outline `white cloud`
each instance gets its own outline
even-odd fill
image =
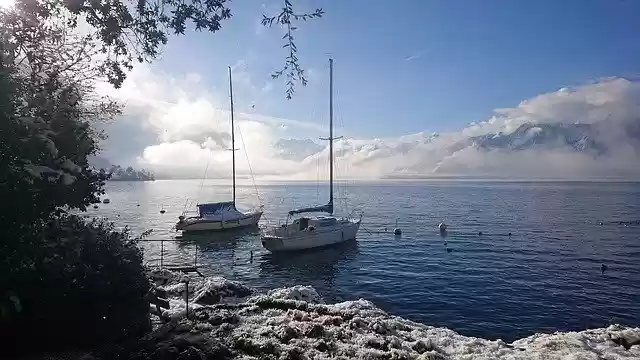
[[[419,133],[393,138],[346,138],[335,142],[337,170],[339,177],[362,178],[380,178],[390,176],[411,177],[453,175],[575,178],[616,175],[634,178],[640,178],[640,83],[618,78],[609,78],[588,84],[539,95],[524,101],[514,108],[500,109],[489,119],[471,124],[459,131],[445,134]],[[143,132],[146,144],[130,157],[137,159],[137,165],[149,168],[162,177],[201,177],[208,160],[210,177],[228,177],[231,166],[229,115],[227,108],[227,89],[208,90],[196,74],[178,78],[153,73],[145,68],[136,68],[116,96],[127,103],[127,122],[138,121],[139,125],[119,130]],[[236,113],[238,130],[236,140],[238,173],[245,176],[250,172],[245,157],[250,160],[253,171],[259,178],[316,179],[318,174],[324,178],[327,164],[328,147],[320,151],[307,141],[326,131],[323,127],[311,122],[275,118],[267,115]],[[122,148],[135,134],[118,134],[116,128],[107,147],[107,155],[114,148]],[[250,73],[244,79],[236,74],[247,64],[238,63],[234,72],[234,86],[251,86]],[[524,131],[520,138],[512,141],[507,136],[526,123],[538,124],[538,128]],[[588,131],[582,132],[581,128],[565,130],[577,123],[588,124]],[[567,132],[583,138],[564,140]],[[308,76],[316,76],[311,69]]]
[[[425,50],[421,50],[405,58],[404,60],[407,61],[417,60],[423,57],[425,53]]]

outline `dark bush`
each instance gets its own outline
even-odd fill
[[[149,330],[148,305],[145,298],[150,286],[142,264],[142,256],[135,239],[131,239],[127,232],[117,232],[111,224],[95,220],[86,222],[78,216],[63,214],[49,221],[41,230],[24,240],[32,245],[30,262],[25,262],[22,267],[11,269],[6,279],[4,299],[5,309],[10,308],[9,293],[18,298],[20,306],[19,311],[5,312],[6,316],[0,322],[0,337],[3,343],[19,352],[58,349],[69,347],[77,348],[100,346],[136,339]],[[24,348],[24,340],[29,341],[29,348]]]

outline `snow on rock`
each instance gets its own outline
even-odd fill
[[[66,170],[73,174],[76,174],[81,172],[83,168],[77,165],[72,161],[68,159],[65,159],[60,166],[61,166],[61,168]]]
[[[43,134],[40,134],[35,136],[44,142],[45,147],[54,158],[58,156],[58,150],[54,142],[47,136]]]
[[[251,295],[253,290],[236,281],[231,281],[221,277],[210,277],[206,278],[196,277],[189,277],[183,274],[176,273],[163,269],[155,269],[150,272],[150,276],[158,288],[165,290],[167,294],[172,300],[184,302],[185,291],[188,290],[188,297],[190,302],[201,305],[210,305],[222,302],[224,303],[237,302]]]
[[[323,304],[315,289],[296,285],[295,287],[271,290],[267,294],[248,297],[242,302],[204,305],[191,309],[189,319],[177,318],[159,328],[146,339],[135,353],[134,359],[176,358],[247,359],[441,359],[613,359],[640,359],[640,329],[619,326],[575,332],[548,334],[536,334],[509,344],[501,340],[493,341],[460,335],[449,329],[432,327],[387,314],[372,303],[363,299],[333,304]],[[251,291],[238,283],[218,278],[197,281],[197,293],[213,291],[217,294],[241,295]],[[170,306],[182,309],[178,300],[172,300]]]
[[[199,284],[194,300],[196,303],[209,305],[217,303],[224,298],[229,299],[235,298],[237,299],[244,298],[251,295],[252,291],[239,282],[231,281],[221,277],[215,277],[211,278],[207,278],[204,282]]]
[[[281,299],[298,300],[313,303],[324,303],[324,301],[314,288],[309,286],[304,286],[296,285],[296,286],[285,288],[275,289],[268,292],[267,296],[277,299]]]
[[[76,179],[76,177],[66,173],[62,173],[61,176],[62,181],[63,185],[68,186],[72,184]]]
[[[50,168],[50,167],[39,165],[28,164],[24,166],[25,171],[35,178],[44,179],[54,176],[57,179],[59,176],[59,172]]]

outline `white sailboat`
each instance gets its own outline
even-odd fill
[[[241,212],[235,208],[236,199],[235,137],[233,93],[231,71],[231,67],[229,67],[230,104],[231,124],[231,141],[232,161],[232,201],[197,204],[198,216],[185,217],[186,212],[179,216],[179,220],[176,224],[176,230],[180,230],[184,232],[207,231],[221,231],[247,227],[256,227],[263,213],[261,208],[247,212]]]
[[[329,202],[325,205],[299,209],[289,211],[286,223],[278,227],[271,228],[261,234],[261,242],[264,248],[272,252],[291,251],[322,247],[340,243],[355,239],[361,223],[362,215],[357,219],[349,217],[339,218],[332,216],[334,208],[333,201],[333,140],[338,139],[333,137],[333,59],[329,59],[330,73],[330,83],[329,120],[330,130],[329,137],[324,139],[329,141]],[[293,216],[300,214],[319,212],[327,213],[331,216],[301,217],[296,219],[289,223]]]

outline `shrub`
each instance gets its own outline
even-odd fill
[[[128,339],[136,339],[150,329],[148,314],[148,304],[145,298],[150,286],[142,264],[142,254],[136,243],[126,231],[116,231],[113,225],[99,220],[85,221],[78,216],[62,214],[51,219],[47,224],[24,240],[30,244],[31,261],[22,263],[22,267],[11,269],[5,284],[4,308],[11,308],[10,294],[19,299],[21,311],[5,312],[6,316],[0,322],[0,338],[15,351],[86,347],[121,342]],[[24,349],[20,344],[26,336],[30,344],[30,349]]]

